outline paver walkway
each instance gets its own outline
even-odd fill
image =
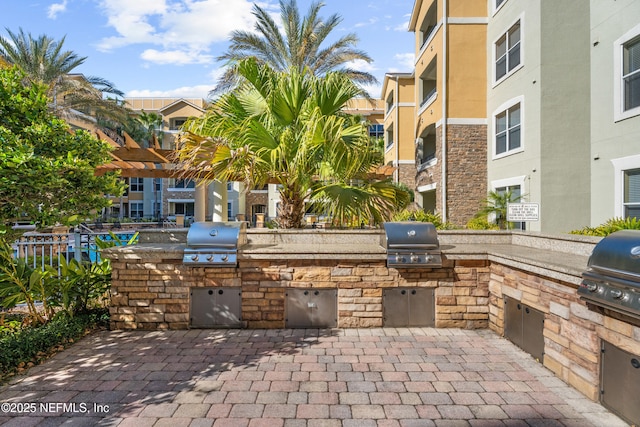
[[[426,328],[384,329],[309,330],[202,330],[141,332],[106,331],[91,335],[0,389],[0,422],[7,426],[136,426],[328,427],[411,426],[580,426],[612,427],[628,425],[599,405],[590,401],[555,377],[550,372],[508,341],[487,330],[476,331]],[[7,408],[24,412],[7,414]]]

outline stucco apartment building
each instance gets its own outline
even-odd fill
[[[486,194],[486,57],[485,53],[487,18],[487,10],[484,2],[459,0],[417,0],[411,13],[409,30],[415,33],[415,67],[412,73],[390,73],[385,76],[382,93],[386,106],[385,125],[387,154],[385,160],[398,168],[397,179],[416,190],[416,203],[425,210],[439,213],[443,219],[462,226],[477,212]]]
[[[396,101],[397,115],[387,113],[385,125],[389,155],[386,160],[398,167],[409,186],[414,172],[417,202],[423,209],[437,212],[454,224],[463,225],[475,212],[489,191],[503,192],[508,190],[539,207],[539,220],[516,224],[530,231],[565,232],[588,225],[595,226],[612,217],[640,217],[640,2],[632,0],[497,0],[477,1],[455,0],[416,0],[411,15],[409,30],[415,33],[415,69],[410,73],[395,73],[386,75],[381,99],[389,105]],[[414,99],[397,99],[397,80],[413,87]],[[413,171],[406,167],[413,160]]]

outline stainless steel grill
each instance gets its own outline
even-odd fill
[[[595,247],[589,259],[588,264],[589,269],[582,274],[583,279],[578,291],[582,300],[597,306],[635,318],[640,320],[640,230],[623,230],[614,233],[602,239]]]
[[[187,234],[187,246],[184,251],[183,258],[184,265],[204,265],[224,267],[225,266],[237,266],[237,261],[238,249],[243,245],[247,243],[246,228],[246,223],[242,222],[197,222],[191,225]]]
[[[407,221],[405,222],[385,222],[384,225],[385,234],[383,238],[382,246],[386,248],[387,252],[387,267],[414,268],[437,268],[442,267],[442,258],[439,243],[435,226],[431,223]]]

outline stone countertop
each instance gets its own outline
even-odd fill
[[[440,245],[443,255],[450,260],[487,260],[564,281],[579,286],[581,273],[587,268],[588,255],[584,255],[514,244],[449,243]],[[239,253],[240,262],[244,260],[289,260],[293,258],[307,260],[360,260],[368,262],[386,260],[386,249],[379,244],[372,243],[366,244],[361,242],[332,244],[322,243],[307,244],[274,242],[275,243],[250,243],[242,247]],[[181,259],[186,246],[182,243],[144,243],[135,246],[106,249],[103,253],[108,257],[119,261],[134,260],[154,262],[169,259]]]

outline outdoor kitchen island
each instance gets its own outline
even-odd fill
[[[611,316],[589,308],[577,292],[590,255],[599,238],[500,231],[438,231],[443,266],[398,268],[387,266],[387,249],[383,246],[384,230],[281,230],[253,229],[247,231],[247,244],[238,248],[238,266],[191,266],[183,263],[187,230],[149,230],[141,233],[140,245],[108,249],[103,256],[113,259],[111,329],[185,329],[193,327],[193,289],[197,290],[196,300],[211,295],[211,313],[195,313],[195,318],[230,319],[234,327],[259,328],[309,327],[374,328],[405,324],[405,326],[467,329],[488,328],[509,339],[542,363],[559,377],[593,400],[599,400],[603,358],[601,350],[605,342],[632,355],[640,355],[640,327],[634,319]]]

